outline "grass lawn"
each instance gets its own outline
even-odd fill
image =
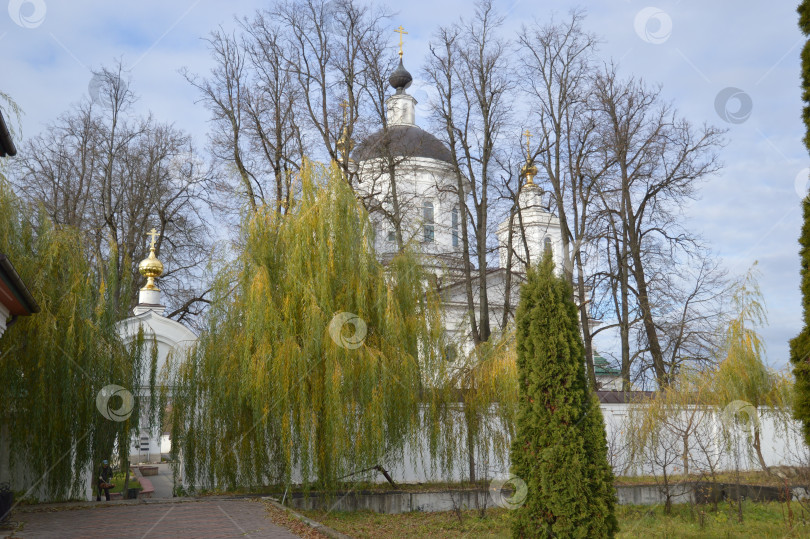
[[[793,513],[792,528],[789,523],[787,504],[744,502],[744,523],[737,522],[736,507],[726,503],[719,504],[717,513],[709,506],[695,506],[694,513],[688,505],[673,506],[673,515],[665,516],[662,507],[618,506],[620,529],[619,538],[643,537],[648,538],[765,538],[810,537],[810,515],[796,501],[791,504]],[[306,516],[358,539],[382,537],[415,539],[433,537],[464,537],[477,538],[510,537],[511,512],[504,509],[487,509],[487,516],[481,519],[476,511],[463,511],[460,520],[454,512],[426,513],[409,513],[394,515],[386,515],[370,512],[343,513],[316,511],[303,512]],[[702,509],[704,514],[702,527],[699,514]]]

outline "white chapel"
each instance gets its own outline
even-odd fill
[[[163,265],[157,258],[155,252],[155,238],[158,234],[153,228],[149,256],[139,264],[139,271],[146,279],[146,284],[139,290],[139,300],[133,311],[133,316],[119,322],[117,328],[120,336],[126,345],[137,338],[139,331],[143,331],[145,340],[145,357],[150,359],[153,345],[157,348],[157,374],[162,373],[166,364],[170,357],[182,362],[187,352],[197,340],[197,335],[184,325],[164,316],[165,307],[161,302],[161,292],[155,281],[163,274]],[[139,419],[140,433],[132,442],[130,449],[130,460],[136,462],[159,462],[163,453],[167,453],[170,448],[168,436],[156,429],[149,429],[149,404],[150,398],[149,361],[141,375],[141,386],[132,390],[139,402],[140,415]]]

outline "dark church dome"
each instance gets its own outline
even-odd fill
[[[452,163],[450,151],[440,140],[426,131],[416,126],[406,125],[393,125],[388,127],[388,132],[381,130],[371,135],[358,146],[353,153],[353,160],[361,161],[389,156],[398,157],[418,157],[435,159],[447,163]]]
[[[411,86],[412,81],[412,75],[405,69],[401,57],[397,68],[389,77],[389,84],[399,93],[403,93],[401,92]]]

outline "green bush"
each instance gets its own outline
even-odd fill
[[[528,492],[525,504],[515,511],[513,533],[515,537],[612,537],[619,528],[614,514],[615,496],[612,472],[607,462],[606,435],[599,405],[586,383],[584,360],[585,355],[579,332],[577,310],[570,285],[562,278],[555,276],[552,258],[547,254],[538,267],[529,269],[526,283],[522,286],[520,302],[516,316],[517,356],[519,395],[517,430],[511,452],[513,474],[527,483]]]

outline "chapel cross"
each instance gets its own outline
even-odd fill
[[[524,133],[523,133],[526,138],[527,152],[527,159],[530,159],[531,157],[530,141],[531,137],[530,131],[527,128]]]
[[[396,30],[395,28],[395,32],[399,33],[400,37],[399,48],[400,46],[399,55],[401,59],[403,55],[403,34],[408,34],[408,32],[404,30],[404,29],[401,24]]]
[[[148,236],[151,236],[150,250],[155,248],[155,241],[156,237],[161,235],[161,234],[157,232],[155,228],[151,228],[153,229],[149,232],[145,234]]]

